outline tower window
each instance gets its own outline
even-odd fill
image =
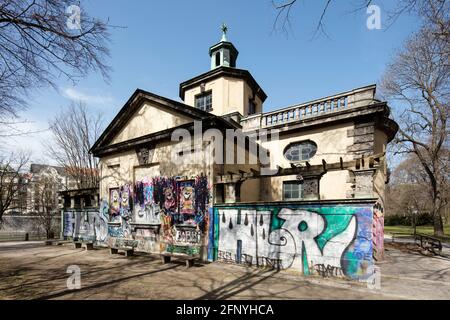
[[[203,94],[197,95],[195,98],[195,107],[201,110],[206,111],[211,111],[212,109],[212,91],[210,91]]]
[[[219,56],[221,55],[220,51],[216,53],[215,56],[215,62],[216,68],[218,65],[219,67],[221,63],[220,62],[221,57]]]
[[[256,113],[256,105],[254,101],[250,100],[249,99],[248,110],[248,115],[251,115]]]

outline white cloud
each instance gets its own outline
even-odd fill
[[[108,95],[92,95],[84,93],[74,88],[65,88],[63,91],[63,96],[72,100],[77,101],[83,101],[87,103],[87,104],[102,105],[109,105],[113,103],[114,102],[114,98],[112,96]]]

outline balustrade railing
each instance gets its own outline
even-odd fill
[[[319,116],[343,111],[348,109],[366,105],[376,102],[374,98],[376,86],[374,85],[357,89],[347,92],[324,98],[301,104],[291,106],[283,109],[247,117],[240,120],[244,131],[269,127],[288,123]]]

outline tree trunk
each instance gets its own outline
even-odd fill
[[[432,211],[434,230],[434,235],[437,236],[444,236],[443,222],[442,219],[440,212],[440,203],[439,199],[434,199],[434,202],[432,207]]]

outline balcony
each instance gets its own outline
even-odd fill
[[[241,120],[242,130],[245,132],[265,128],[269,128],[325,115],[331,115],[351,109],[369,105],[378,102],[375,98],[376,85],[371,85],[350,91],[304,103],[295,105],[278,110],[246,117]]]

